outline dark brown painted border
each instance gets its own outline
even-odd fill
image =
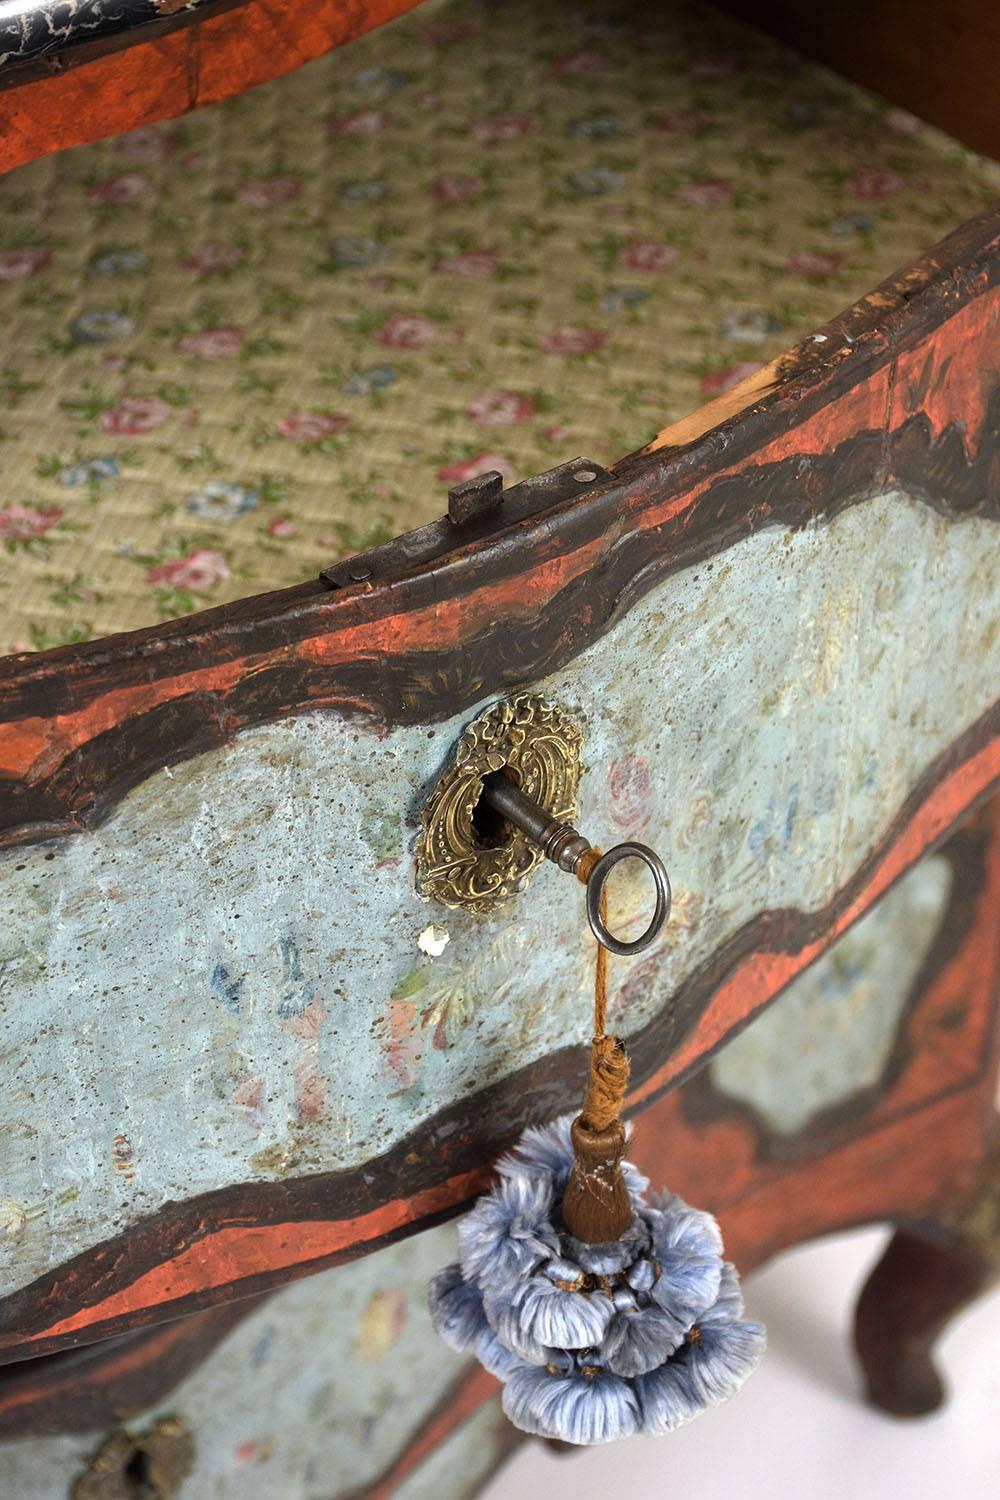
[[[885,1065],[877,1080],[814,1114],[804,1126],[790,1133],[776,1132],[752,1104],[728,1095],[713,1079],[711,1068],[705,1068],[687,1082],[684,1089],[685,1115],[695,1129],[725,1119],[734,1120],[754,1140],[756,1161],[786,1164],[812,1159],[856,1134],[858,1120],[872,1113],[880,1100],[895,1085],[911,1063],[920,1043],[912,1030],[921,1002],[945,968],[960,955],[979,915],[978,907],[987,876],[987,857],[991,848],[991,817],[972,816],[936,852],[950,866],[951,890],[930,948],[909,988]],[[750,1024],[749,1020],[730,1034],[730,1041]]]
[[[292,1278],[372,1251],[450,1216],[485,1185],[493,1159],[529,1124],[549,1119],[575,1105],[585,1067],[581,1048],[563,1048],[442,1111],[383,1156],[353,1169],[276,1182],[236,1185],[169,1205],[116,1237],[86,1251],[0,1301],[0,1362],[28,1358],[112,1335],[165,1316],[162,1303],[97,1320],[75,1330],[60,1329],[75,1308],[97,1307],[156,1267],[165,1267],[197,1243],[205,1245],[225,1227],[281,1226],[286,1238],[311,1221],[354,1223],[367,1215],[387,1218],[385,1228],[367,1235],[359,1224],[343,1250],[263,1274],[240,1276],[227,1260],[227,1284],[196,1293],[162,1294],[171,1318],[238,1296],[255,1295]],[[712,1045],[691,1046],[698,1026],[739,964],[753,953],[798,954],[829,941],[906,837],[930,797],[1000,737],[1000,703],[930,767],[905,802],[879,845],[827,907],[811,913],[790,909],[763,912],[733,936],[696,971],[658,1015],[629,1042],[633,1060],[632,1106],[646,1108],[698,1069],[731,1034],[776,997],[783,985],[775,985],[762,1003],[739,1014],[723,1000],[720,1033]],[[940,843],[970,806],[968,798],[957,805],[935,838],[920,837],[919,854]],[[1000,783],[1000,775],[979,793],[982,799]],[[798,972],[792,963],[783,982]]]
[[[243,1319],[259,1307],[264,1298],[247,1298],[86,1346],[0,1367],[0,1442],[24,1437],[95,1431],[135,1418],[162,1398],[194,1370]]]
[[[530,520],[463,544],[411,572],[330,593],[318,581],[146,630],[32,656],[0,659],[0,842],[38,841],[95,825],[128,789],[158,768],[226,743],[242,728],[319,707],[364,715],[382,723],[427,722],[530,682],[573,659],[667,573],[725,549],[762,524],[804,525],[897,482],[956,517],[977,504],[996,514],[1000,410],[986,406],[981,389],[990,324],[984,298],[1000,272],[1000,213],[974,220],[786,356],[776,388],[693,441],[624,459],[613,479]],[[444,601],[456,616],[452,638],[435,651],[419,633],[420,613]],[[89,715],[94,724],[67,747],[63,723]],[[925,361],[926,379],[905,383],[898,375],[917,355]],[[550,583],[554,566],[568,575],[562,588]]]

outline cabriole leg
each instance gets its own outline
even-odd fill
[[[897,1230],[864,1287],[856,1309],[855,1343],[865,1376],[868,1396],[873,1404],[896,1416],[920,1416],[936,1410],[947,1394],[933,1358],[934,1345],[952,1317],[982,1294],[1000,1277],[1000,1148],[995,1147],[986,1161],[979,1191],[971,1204],[955,1220],[928,1227],[924,1233],[910,1228]]]

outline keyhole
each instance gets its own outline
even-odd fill
[[[486,777],[480,784],[480,793],[472,813],[472,824],[474,841],[477,846],[484,849],[500,848],[509,843],[513,836],[514,829],[507,819],[493,807],[483,794],[483,788],[490,777]],[[516,785],[520,785],[520,778],[510,767],[506,767],[501,771],[491,774],[495,777],[504,776]]]
[[[150,1457],[147,1451],[141,1447],[137,1447],[133,1452],[123,1472],[131,1494],[138,1500],[150,1500],[155,1494],[152,1484]]]

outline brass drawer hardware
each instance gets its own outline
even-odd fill
[[[520,830],[484,816],[481,802],[485,777],[506,768],[517,780],[523,791],[551,816],[561,821],[573,818],[582,766],[582,738],[579,728],[561,709],[539,698],[524,694],[491,706],[463,731],[451,764],[437,782],[423,810],[421,834],[418,843],[417,890],[449,906],[484,913],[493,912],[521,888],[544,857],[541,847]]]
[[[599,855],[573,825],[577,789],[582,769],[580,729],[560,708],[536,697],[522,695],[491,707],[463,732],[452,764],[438,782],[423,811],[418,849],[417,890],[449,906],[480,912],[492,912],[522,887],[544,857],[587,884],[587,916],[597,940],[616,954],[634,955],[651,945],[669,916],[671,897],[669,878],[660,858],[645,845],[628,842]],[[612,868],[628,857],[642,861],[653,876],[655,896],[653,916],[641,936],[630,943],[613,936],[602,913],[602,895]]]
[[[491,471],[453,487],[448,493],[448,515],[376,547],[364,550],[323,570],[319,577],[328,587],[338,589],[360,584],[384,584],[447,558],[458,547],[495,536],[501,529],[519,525],[568,500],[574,500],[611,478],[607,469],[587,457],[581,456],[505,488],[500,471]]]

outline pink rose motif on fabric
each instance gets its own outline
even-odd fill
[[[555,60],[552,64],[552,70],[556,75],[583,78],[598,77],[605,71],[606,65],[604,57],[599,53],[585,50],[581,50]]]
[[[332,118],[327,125],[328,133],[332,135],[355,135],[370,136],[378,133],[383,129],[384,117],[381,111],[373,110],[365,110],[348,115]]]
[[[453,206],[473,199],[481,195],[485,187],[484,179],[474,174],[442,174],[432,184],[429,191],[434,201],[443,206]]]
[[[175,589],[201,594],[208,593],[221,582],[230,577],[230,570],[224,556],[219,552],[207,549],[197,549],[190,552],[186,557],[157,565],[148,572],[147,581],[150,585],[163,584]]]
[[[634,240],[626,249],[623,257],[625,265],[632,269],[651,272],[662,272],[672,267],[680,257],[679,249],[663,242],[651,240]]]
[[[700,181],[688,184],[678,189],[675,194],[677,200],[691,206],[707,209],[714,209],[728,206],[732,199],[732,188],[724,179],[705,179]]]
[[[487,472],[498,471],[508,483],[514,476],[514,469],[510,460],[503,455],[496,453],[482,453],[465,460],[457,460],[438,469],[435,477],[442,483],[453,485],[475,478]]]
[[[271,519],[267,524],[267,530],[269,534],[280,539],[285,539],[297,535],[298,529],[294,522],[283,516],[278,516]]]
[[[545,352],[574,357],[584,356],[601,350],[607,342],[607,333],[601,330],[569,325],[560,325],[541,338],[540,346]]]
[[[533,119],[529,114],[505,113],[498,113],[483,118],[476,122],[475,133],[478,140],[483,143],[490,144],[520,139],[527,134],[532,127]]]
[[[762,367],[757,361],[743,361],[731,366],[710,372],[700,378],[700,392],[707,396],[713,396],[728,392]]]
[[[496,274],[498,267],[498,258],[495,252],[485,249],[469,251],[444,258],[438,262],[436,269],[440,272],[460,276],[465,278],[483,280],[492,278]]]
[[[684,135],[695,134],[707,124],[709,117],[699,111],[692,109],[678,109],[678,110],[655,116],[648,122],[651,128],[661,133]]]
[[[430,344],[436,337],[438,332],[437,325],[428,318],[414,314],[398,314],[389,318],[378,333],[379,341],[383,346],[397,349],[418,350]]]
[[[479,425],[485,427],[508,427],[531,419],[535,410],[534,403],[530,398],[508,390],[494,390],[482,394],[466,406],[466,414]]]
[[[104,431],[119,435],[134,436],[147,434],[163,426],[171,415],[171,407],[158,397],[129,397],[103,413],[101,424]]]
[[[350,419],[345,415],[308,411],[294,411],[276,421],[275,426],[279,434],[290,441],[301,443],[315,442],[337,435],[349,425]]]
[[[640,832],[648,820],[652,790],[652,781],[647,763],[637,755],[629,753],[615,758],[609,767],[610,816],[613,822],[626,833],[634,835]]]
[[[145,177],[137,173],[125,173],[93,185],[88,192],[90,200],[119,205],[127,204],[142,198],[148,190],[149,184]]]
[[[52,252],[45,248],[26,248],[0,251],[0,282],[10,282],[27,278],[35,274],[49,264]]]
[[[189,253],[181,263],[183,269],[192,272],[201,277],[236,268],[243,261],[243,252],[238,246],[219,242],[204,242],[193,247]]]
[[[177,136],[154,126],[134,130],[118,138],[115,142],[116,153],[136,161],[157,162],[167,159],[177,148],[179,142]]]
[[[849,183],[850,189],[854,196],[865,201],[881,201],[896,195],[904,187],[904,179],[898,174],[892,171],[873,168],[865,168],[856,173]]]
[[[63,516],[63,509],[56,506],[36,509],[22,504],[14,503],[0,510],[0,540],[14,542],[43,536],[48,531],[59,524]]]
[[[828,253],[798,252],[788,256],[784,263],[784,268],[788,273],[795,274],[811,279],[819,279],[836,273],[844,265],[844,255]]]
[[[301,182],[297,178],[289,176],[277,176],[248,181],[238,190],[237,197],[240,202],[249,206],[265,209],[291,202],[299,197],[301,190]]]
[[[231,325],[227,325],[204,330],[196,334],[188,335],[180,339],[178,347],[184,352],[204,359],[211,360],[234,357],[239,354],[244,342],[244,335],[241,330]]]

